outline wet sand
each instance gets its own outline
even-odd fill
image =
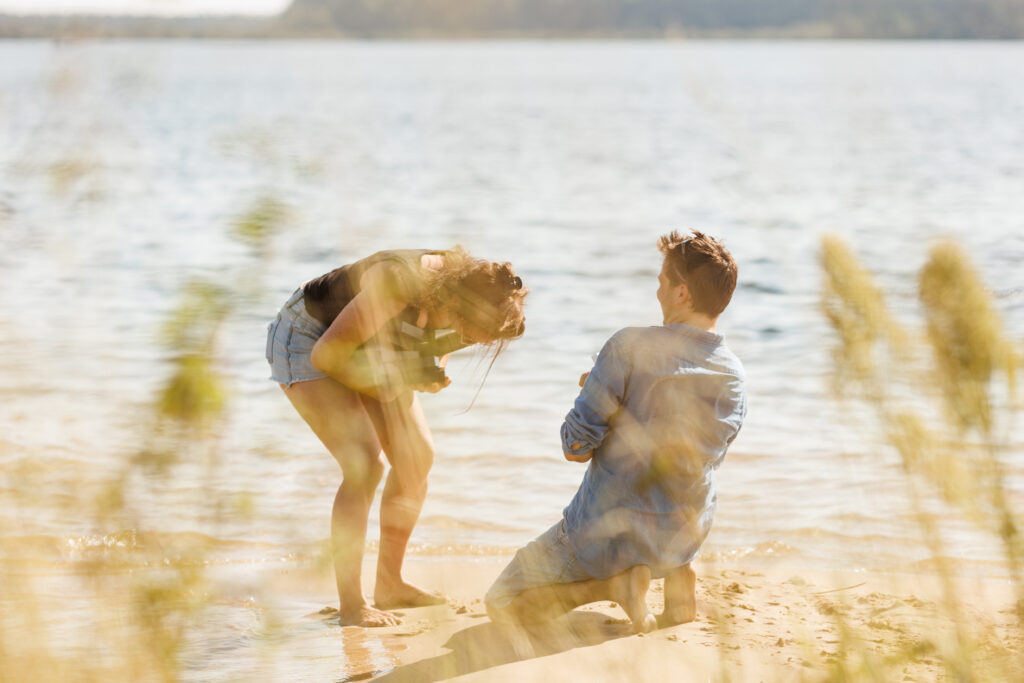
[[[286,557],[209,563],[200,582],[175,588],[165,563],[81,566],[30,561],[0,563],[4,580],[17,579],[5,598],[5,666],[14,681],[41,670],[53,673],[39,680],[158,680],[162,670],[181,680],[226,681],[508,681],[561,680],[782,681],[851,680],[917,681],[958,680],[947,668],[955,635],[972,650],[958,661],[967,680],[1018,681],[1024,668],[1024,630],[1011,583],[1004,579],[960,576],[953,587],[960,599],[952,608],[935,573],[815,572],[781,560],[771,565],[743,561],[696,564],[698,613],[696,621],[637,636],[619,606],[606,602],[587,605],[542,627],[514,628],[492,623],[485,613],[482,597],[511,556],[412,557],[407,558],[406,578],[450,597],[446,605],[398,611],[404,622],[389,628],[340,627],[335,609],[336,599],[330,566]],[[655,580],[646,599],[653,613],[662,611],[662,584]],[[369,555],[364,566],[364,588],[369,595],[376,556]],[[158,659],[159,646],[174,646],[168,659]],[[152,592],[173,589],[166,600]],[[70,675],[89,666],[90,675]]]
[[[970,598],[954,620],[943,605],[941,585],[935,576],[850,572],[815,572],[781,567],[695,566],[698,574],[698,619],[643,635],[633,634],[622,610],[612,603],[597,603],[581,608],[546,626],[521,629],[493,624],[486,615],[481,597],[509,558],[449,560],[410,558],[407,569],[408,579],[449,595],[448,605],[402,610],[403,624],[383,629],[340,628],[329,607],[305,615],[308,625],[342,631],[346,662],[341,680],[430,681],[453,679],[472,681],[571,680],[707,680],[729,675],[735,680],[801,680],[828,672],[840,662],[887,667],[904,681],[934,681],[945,673],[938,655],[958,625],[977,640],[982,659],[990,652],[995,666],[1005,666],[1007,652],[1021,663],[1022,637],[1013,608],[1014,600],[1009,583],[993,579],[957,579],[958,590]],[[653,612],[662,611],[662,583],[655,580],[647,597]],[[310,577],[295,575],[281,578],[310,589]],[[316,590],[329,589],[329,577],[319,576]],[[333,604],[325,591],[325,604]]]

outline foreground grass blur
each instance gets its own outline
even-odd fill
[[[829,236],[822,244],[822,266],[825,273],[822,307],[837,336],[833,355],[837,395],[869,407],[884,440],[899,453],[920,533],[934,560],[942,585],[942,606],[922,632],[893,656],[879,657],[867,634],[857,630],[838,608],[834,613],[841,654],[829,663],[827,679],[838,681],[888,681],[901,679],[905,666],[926,657],[937,658],[951,681],[1019,681],[1024,667],[1022,656],[996,640],[990,624],[971,622],[963,613],[973,596],[960,590],[946,558],[952,555],[938,515],[928,503],[937,496],[954,515],[966,520],[1000,543],[1016,597],[1016,629],[1024,635],[1024,578],[1022,574],[1021,519],[1010,494],[1004,459],[1009,451],[1010,430],[1019,412],[1014,391],[1019,358],[984,285],[963,250],[952,242],[935,245],[917,280],[925,331],[915,335],[895,320],[879,287],[842,240]]]
[[[53,564],[33,560],[0,563],[0,681],[176,681],[186,675],[197,654],[209,648],[201,641],[205,614],[219,600],[208,579],[219,516],[228,508],[236,518],[253,507],[219,492],[216,485],[222,427],[228,413],[229,395],[218,367],[221,354],[220,333],[236,302],[253,295],[267,253],[266,244],[286,222],[287,205],[263,196],[229,227],[231,235],[252,250],[253,258],[243,271],[224,278],[231,286],[193,280],[184,284],[179,301],[160,331],[160,343],[168,352],[168,376],[155,395],[147,418],[138,426],[142,447],[100,486],[66,491],[62,510],[95,531],[84,537],[66,539],[57,552],[71,560]],[[212,526],[201,534],[148,533],[139,527],[140,507],[146,505],[150,487],[173,482],[178,464],[198,465],[205,476],[194,500]],[[28,471],[6,479],[14,485],[0,491],[0,500],[10,498],[10,508],[17,509],[19,499],[37,505],[34,489],[46,472]],[[262,633],[270,636],[277,626],[274,616],[264,611]],[[58,616],[66,610],[83,620]],[[45,545],[50,539],[37,537],[34,542]]]

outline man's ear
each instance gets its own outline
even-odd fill
[[[688,288],[685,283],[681,283],[676,288],[676,294],[675,292],[676,301],[680,306],[684,306],[690,302],[691,296]]]

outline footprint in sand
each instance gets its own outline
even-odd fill
[[[815,606],[818,612],[824,615],[830,615],[837,614],[839,611],[838,607],[832,602],[825,600],[819,600]]]
[[[392,634],[399,637],[413,637],[428,631],[433,628],[437,624],[426,622],[420,622],[413,626],[417,627],[411,630]]]
[[[902,629],[882,620],[872,619],[865,624],[869,627],[878,630],[889,630],[897,632],[902,632]]]

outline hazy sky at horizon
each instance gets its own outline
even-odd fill
[[[0,13],[23,14],[62,14],[66,13],[89,14],[174,15],[236,14],[267,15],[282,12],[292,0],[0,0]]]

